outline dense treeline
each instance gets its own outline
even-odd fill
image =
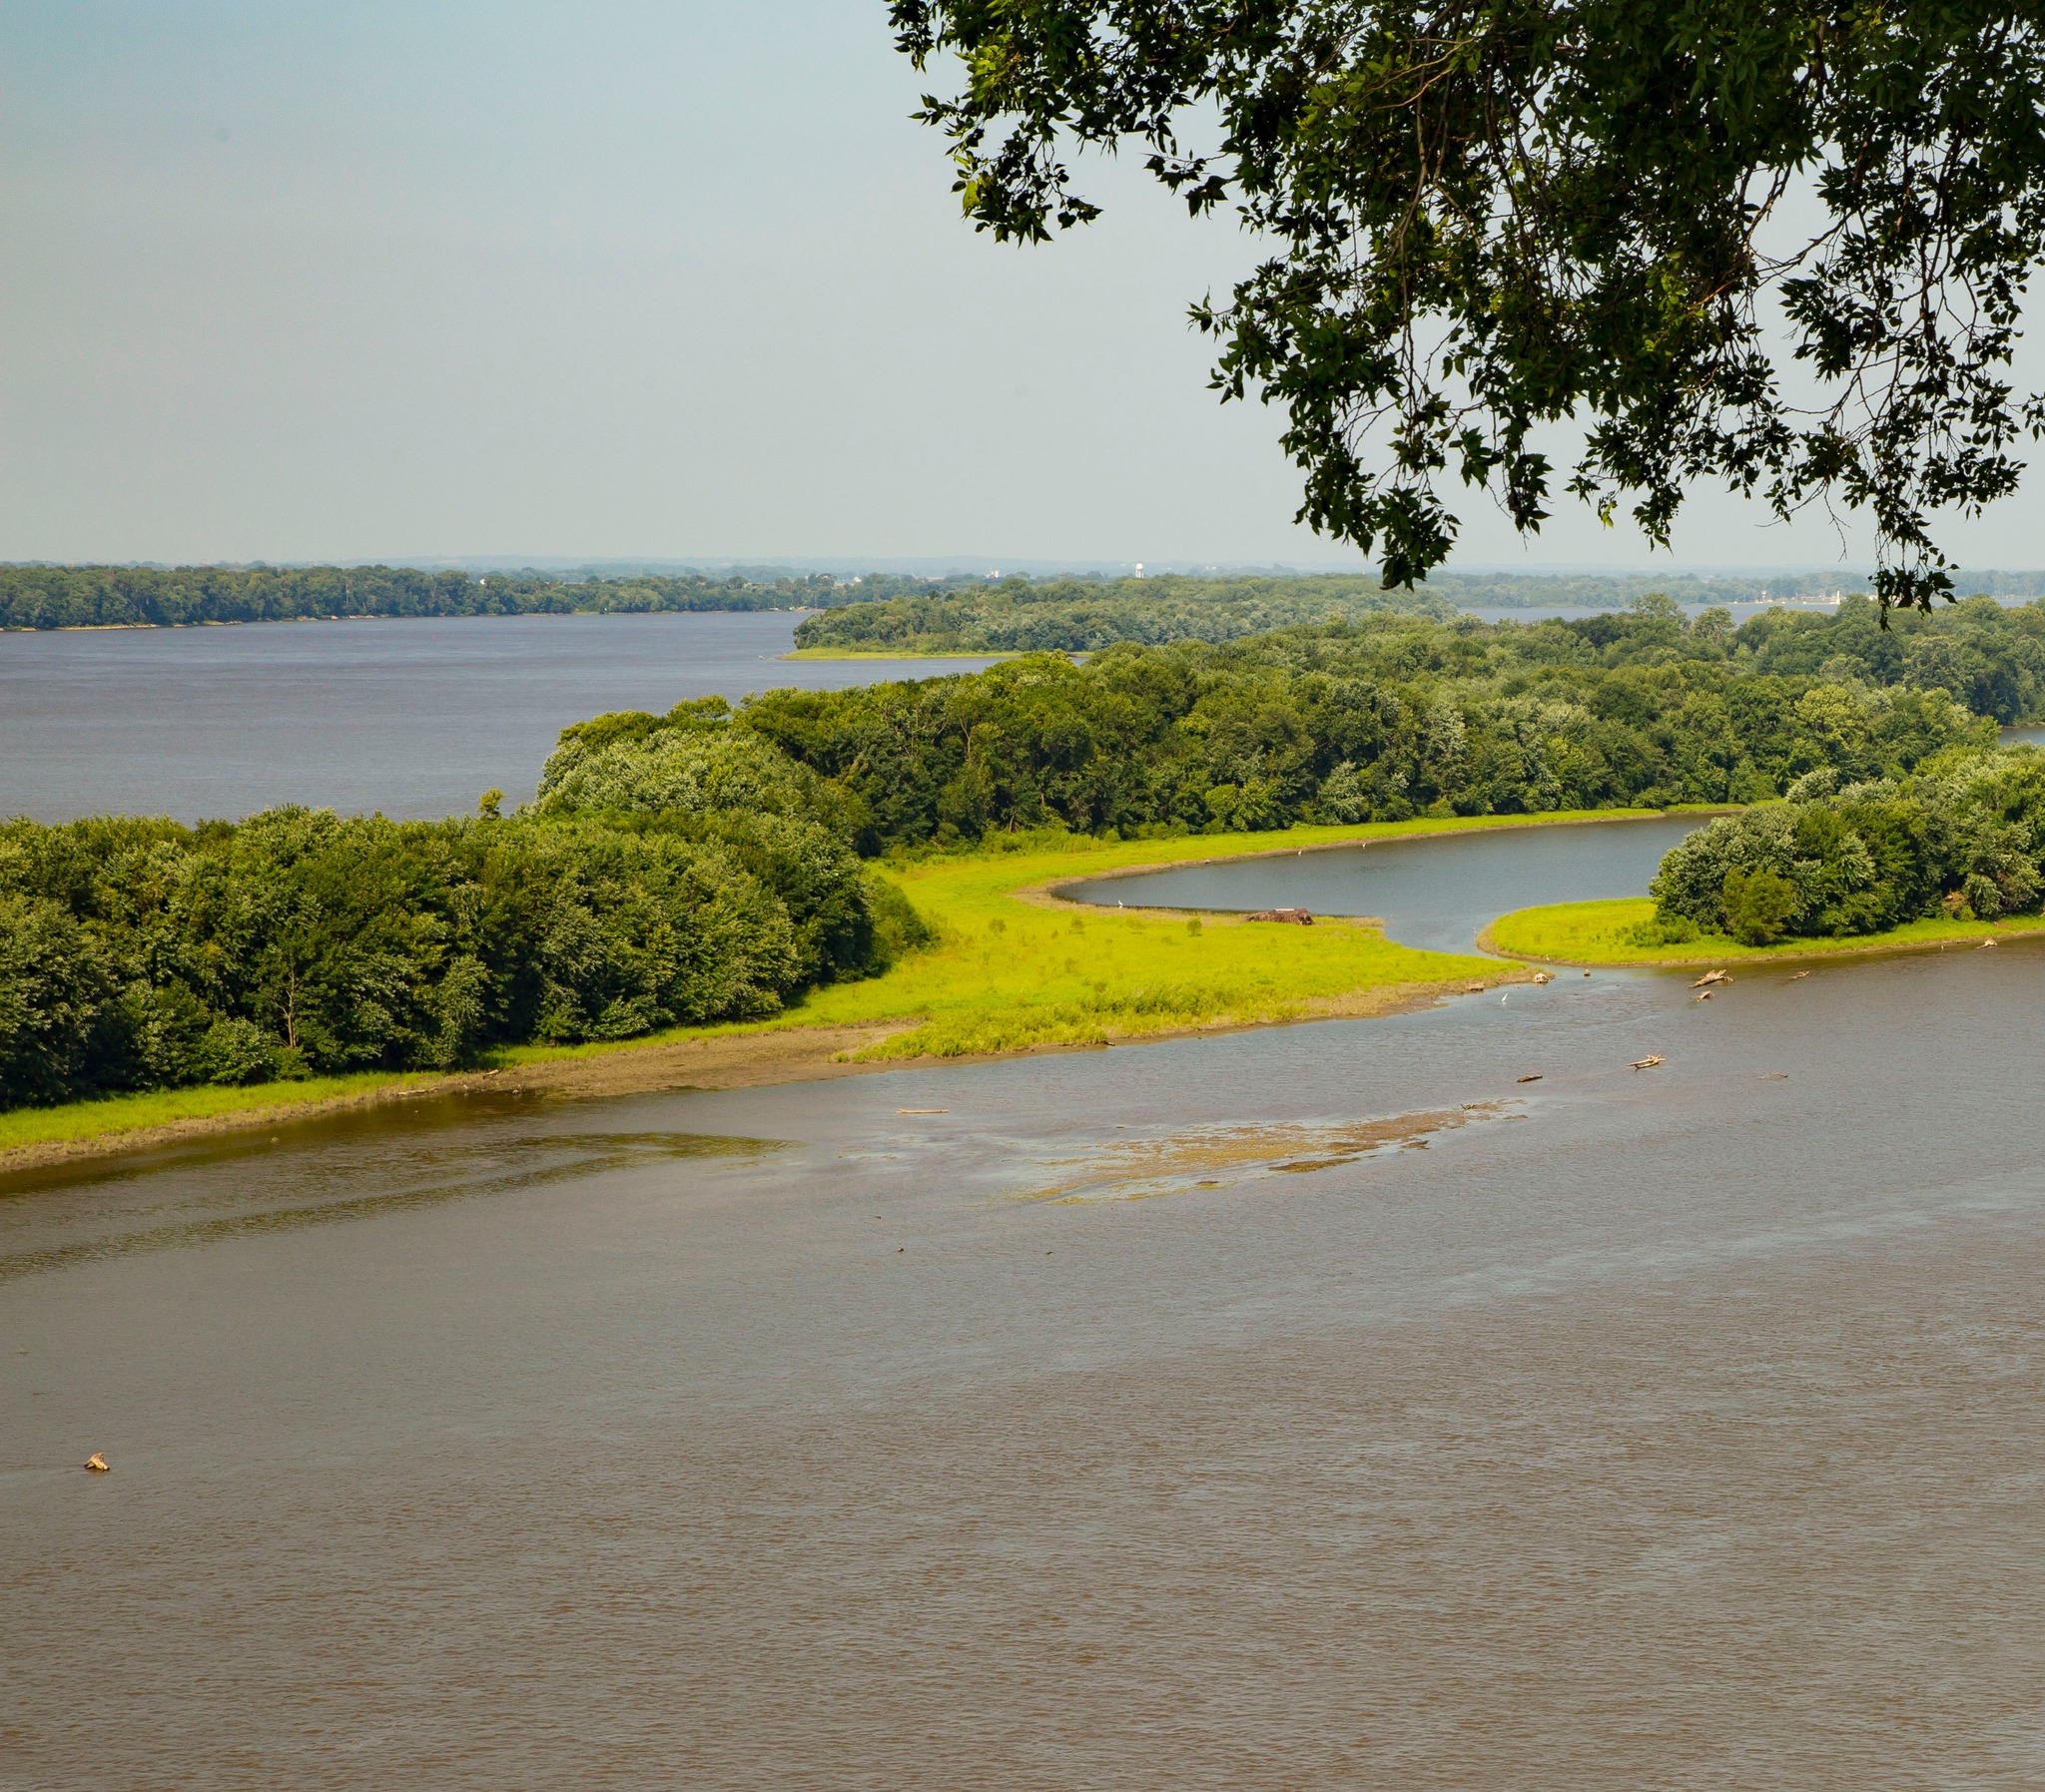
[[[1430,587],[1416,593],[1383,593],[1371,581],[1338,579],[1193,580],[1157,578],[1091,585],[1058,580],[1032,585],[1021,579],[843,607],[803,620],[795,634],[798,648],[898,653],[1095,652],[1115,643],[1229,642],[1281,628],[1399,613],[1449,620],[1457,613],[1447,591]],[[1955,677],[1981,669],[1980,652],[2018,654],[2033,681],[2045,674],[2045,612],[2035,603],[2007,613],[1990,599],[1971,599],[1930,616],[1900,612],[1883,631],[1878,607],[1864,597],[1847,599],[1835,609],[1766,610],[1732,635],[1729,612],[1707,624],[1703,635],[1682,632],[1682,603],[1663,592],[1635,594],[1619,614],[1660,616],[1677,630],[1658,643],[1694,657],[1715,644],[1728,657],[1773,650],[1795,656],[1797,670],[1814,671],[1837,653],[1853,659],[1852,675],[1895,684],[1930,668]],[[1579,629],[1611,629],[1601,617],[1570,620]],[[2013,700],[1997,698],[1998,714]]]
[[[350,617],[452,617],[494,615],[732,611],[830,607],[926,589],[925,581],[883,575],[846,583],[821,575],[768,578],[643,575],[570,579],[532,573],[488,574],[381,567],[189,568],[0,566],[0,627],[26,629],[123,626],[164,626]]]
[[[1856,780],[1901,775],[1940,748],[1993,741],[1994,724],[1953,701],[1946,684],[1968,680],[2022,708],[2041,691],[2039,613],[1972,609],[1935,656],[1911,657],[1912,636],[1882,636],[1869,603],[1834,618],[1762,617],[1735,633],[1722,612],[1689,623],[1672,603],[1624,615],[1522,626],[1398,617],[1281,631],[1226,645],[1110,646],[1078,667],[1058,656],[1026,656],[979,674],[828,692],[776,691],[750,701],[724,726],[767,742],[830,791],[837,821],[868,855],[1053,826],[1088,833],[1190,832],[1627,805],[1750,802],[1778,796],[1806,772],[1831,765]],[[676,738],[706,725],[695,707],[675,719],[616,715],[570,731],[545,771],[542,801],[659,807]]]
[[[1988,918],[2037,911],[2045,892],[2045,752],[2020,747],[1990,753],[1946,752],[1933,757],[1912,777],[1840,785],[1840,775],[1829,767],[1807,774],[1783,801],[1759,805],[1698,831],[1669,854],[1653,887],[1658,914],[1639,932],[1643,943],[1679,942],[1721,931],[1751,945],[1785,936],[1832,936],[1873,933],[1921,918]]]
[[[1385,592],[1376,580],[1360,577],[1299,577],[1208,579],[1164,576],[1103,582],[1062,579],[1033,583],[1019,577],[938,594],[910,594],[806,618],[795,634],[798,649],[936,653],[1092,652],[1118,642],[1163,644],[1184,640],[1223,642],[1288,626],[1401,611],[1447,619],[1455,610],[1445,599],[1425,593]]]
[[[48,827],[20,820],[0,828],[0,1106],[113,1092],[370,1069],[437,1068],[468,1063],[493,1044],[626,1038],[672,1024],[761,1017],[810,984],[870,974],[921,937],[921,924],[895,890],[868,877],[841,834],[802,813],[671,808],[663,815],[594,820],[567,815],[398,823],[290,809],[192,829],[164,820],[102,819]]]

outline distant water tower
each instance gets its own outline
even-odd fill
[[[1134,571],[1133,576],[1139,580],[1145,578],[1144,564],[1140,562],[1134,563]]]

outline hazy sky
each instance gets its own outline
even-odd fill
[[[425,556],[910,556],[1338,561],[1345,551],[1291,525],[1298,479],[1275,447],[1276,413],[1214,403],[1185,304],[1246,267],[1251,250],[1227,223],[1193,227],[1129,165],[1100,171],[1107,218],[1047,250],[1001,249],[961,225],[940,140],[908,121],[920,80],[893,50],[881,0],[0,0],[0,559],[278,559]],[[1679,560],[1720,565],[1830,561],[1841,545],[1826,523],[1771,529],[1730,500],[1704,498],[1677,541]],[[1460,564],[1642,563],[1645,548],[1569,507],[1530,553],[1481,499],[1469,506]],[[1975,565],[2045,566],[2034,501],[2021,499],[1951,540]]]

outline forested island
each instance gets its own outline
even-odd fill
[[[1412,592],[1384,592],[1372,580],[1339,578],[1200,580],[1159,577],[1108,584],[1015,579],[935,593],[904,593],[807,617],[796,629],[797,651],[812,654],[973,655],[1044,651],[1093,652],[1123,640],[1158,645],[1181,641],[1229,642],[1277,629],[1401,613],[1448,620],[1462,603],[1526,609],[1539,603],[1618,602],[1622,608],[1650,602],[1669,614],[1679,614],[1691,591],[1637,590],[1621,601],[1596,589],[1629,581],[1551,580],[1557,594],[1537,600],[1521,586],[1502,595],[1475,581],[1437,580]],[[1863,620],[1847,624],[1843,638],[1860,639],[1868,606],[1864,598],[1841,606],[1840,613]],[[1786,619],[1833,621],[1834,612],[1783,610]],[[1906,632],[1927,622],[1914,611],[1897,622]]]
[[[1111,645],[1085,661],[1029,655],[981,673],[824,692],[772,691],[734,708],[712,697],[657,714],[608,714],[565,730],[527,809],[424,824],[284,809],[230,825],[119,818],[0,828],[0,1104],[50,1103],[110,1092],[356,1070],[455,1067],[503,1045],[631,1038],[678,1024],[761,1018],[809,991],[881,973],[928,935],[885,867],[1079,838],[1130,841],[1700,804],[1766,805],[1685,849],[1665,876],[1665,925],[1865,931],[1914,912],[2008,914],[2038,903],[2040,754],[1996,752],[1996,726],[2045,708],[2045,605],[2007,612],[1988,600],[1884,631],[1870,602],[1825,617],[1764,614],[1743,626],[1647,600],[1628,614],[1520,626],[1398,615],[1278,631],[1228,644]]]
[[[902,594],[806,618],[795,631],[797,652],[962,655],[1051,651],[1092,652],[1118,642],[1160,645],[1186,640],[1224,642],[1284,627],[1402,612],[1445,620],[1456,614],[1453,602],[1433,592],[1384,591],[1375,579],[1360,577],[1275,577],[1212,579],[1160,576],[1107,582],[1062,579],[1033,582],[1019,577],[935,593]]]

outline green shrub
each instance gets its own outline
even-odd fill
[[[1687,916],[1658,910],[1655,914],[1628,930],[1627,939],[1630,944],[1649,948],[1693,942],[1700,937],[1702,930],[1696,922]]]
[[[1749,872],[1735,869],[1727,874],[1721,891],[1726,931],[1743,944],[1754,945],[1768,944],[1779,937],[1802,903],[1795,885],[1767,870]]]

